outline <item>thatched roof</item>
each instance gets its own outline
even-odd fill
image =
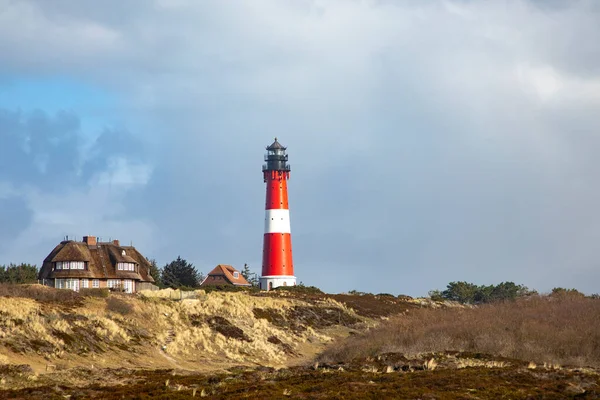
[[[85,242],[63,241],[53,249],[43,262],[38,278],[41,279],[64,278],[115,279],[130,279],[148,282],[155,282],[149,272],[150,264],[144,256],[131,246],[121,246],[116,242],[100,242],[91,246]],[[54,270],[57,261],[87,261],[87,270]],[[119,262],[127,262],[136,264],[136,271],[121,271],[116,269]]]
[[[71,241],[67,241],[60,244],[64,244],[61,249],[57,252],[51,260],[52,262],[71,261],[82,261],[89,262],[91,257],[87,244],[78,242]]]

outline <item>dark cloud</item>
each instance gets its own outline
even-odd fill
[[[115,167],[114,158],[152,164],[150,179],[113,204],[120,218],[146,221],[132,235],[142,235],[149,225],[155,237],[139,239],[140,246],[164,263],[180,255],[207,271],[217,263],[249,264],[260,269],[264,191],[260,169],[264,148],[276,135],[289,148],[292,176],[289,189],[296,270],[299,280],[335,291],[353,289],[418,295],[457,279],[491,284],[510,279],[545,291],[564,284],[592,292],[600,220],[595,211],[600,195],[594,181],[599,172],[596,161],[600,77],[598,52],[591,39],[600,35],[598,8],[591,2],[529,2],[489,3],[465,1],[416,2],[332,1],[316,2],[128,2],[122,10],[113,2],[15,2],[5,15],[18,15],[25,3],[36,11],[26,14],[29,29],[0,23],[0,43],[11,56],[4,68],[43,74],[58,71],[109,87],[121,97],[120,110],[130,124],[129,130],[106,130],[81,156],[81,129],[74,116],[36,116],[6,113],[0,120],[7,147],[2,149],[4,179],[44,186],[59,176],[76,187]],[[44,172],[43,160],[68,155]],[[46,33],[42,39],[33,41],[38,28]],[[7,173],[6,164],[20,167]]]

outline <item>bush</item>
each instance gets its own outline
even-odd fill
[[[82,288],[79,293],[83,296],[88,297],[108,298],[110,293],[110,292],[109,288]]]
[[[314,294],[323,294],[323,292],[318,288],[314,286],[310,286],[298,285],[296,286],[279,286],[275,288],[272,289],[272,291],[286,291],[295,293]]]
[[[260,290],[255,287],[240,286],[228,285],[207,285],[199,288],[207,293],[215,291],[222,292],[257,292]]]
[[[118,297],[112,296],[107,299],[107,310],[118,313],[122,315],[128,315],[134,312],[134,305],[127,301]]]
[[[497,285],[477,285],[467,282],[461,281],[459,282],[450,282],[445,291],[434,290],[430,291],[429,295],[432,300],[438,301],[447,300],[454,301],[465,304],[483,304],[516,299],[537,294],[537,292],[530,290],[523,285],[518,285],[512,282],[503,282]]]
[[[39,301],[65,303],[81,301],[82,297],[80,294],[72,290],[66,289],[57,289],[37,284],[0,284],[0,296],[29,298]]]
[[[555,297],[585,297],[585,295],[577,290],[573,288],[572,289],[568,289],[557,287],[559,288],[553,288],[551,294],[550,292],[550,296]]]
[[[597,328],[600,317],[600,302],[593,299],[569,296],[559,298],[551,297],[532,296],[521,300],[484,305],[470,309],[418,309],[406,315],[392,319],[387,323],[360,336],[354,336],[345,341],[331,347],[322,354],[320,359],[327,362],[349,361],[388,352],[411,354],[456,351],[490,354],[540,363],[545,362],[581,366],[600,366],[600,332]]]
[[[372,293],[363,292],[355,290],[351,290],[347,293],[350,295],[362,296],[371,294]]]

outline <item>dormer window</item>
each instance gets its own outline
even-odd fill
[[[61,262],[56,262],[55,265],[55,270],[85,270],[86,268],[86,262],[82,261],[65,261]]]
[[[126,251],[124,250],[122,250],[122,256],[126,256]]]
[[[240,278],[239,277],[239,272],[235,271],[237,272],[233,272],[233,277],[236,279]]]
[[[135,271],[135,263],[123,262],[119,262],[117,265],[117,270],[124,271]]]

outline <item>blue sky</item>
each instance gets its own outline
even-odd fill
[[[597,150],[599,144],[600,52],[593,39],[600,37],[600,10],[594,1],[552,2],[389,1],[367,0],[148,1],[0,0],[0,139],[0,263],[29,262],[38,264],[64,236],[79,237],[89,234],[133,243],[142,253],[164,264],[181,255],[205,273],[221,262],[260,271],[264,199],[261,169],[264,148],[276,135],[288,149],[293,172],[289,187],[295,267],[298,280],[334,292],[355,290],[421,295],[459,279],[485,285],[511,280],[545,292],[562,285],[594,294],[600,274],[596,248],[600,238]]]

